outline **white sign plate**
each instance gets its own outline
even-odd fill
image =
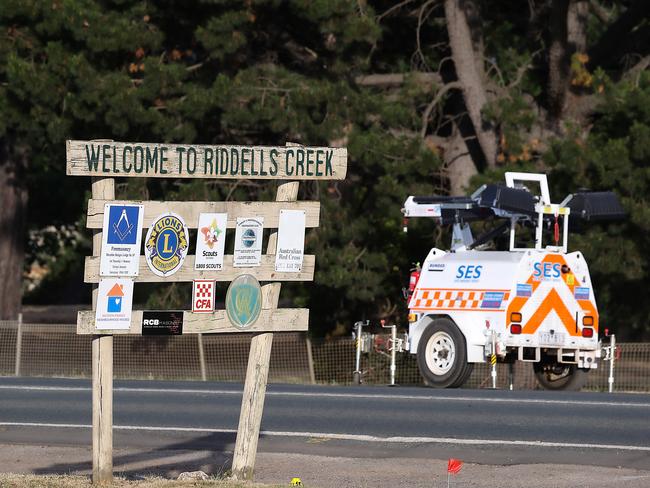
[[[233,265],[235,267],[255,267],[261,265],[262,238],[263,236],[263,217],[253,217],[249,218],[238,218],[236,226]]]
[[[195,270],[220,270],[223,268],[224,248],[225,244],[227,221],[227,213],[200,213],[199,218],[197,237],[195,265]]]
[[[143,205],[125,205],[105,204],[104,211],[103,230],[100,263],[100,276],[138,276],[143,217],[144,213]]]
[[[193,286],[192,311],[199,313],[209,313],[214,311],[215,289],[216,289],[214,280],[193,280]]]
[[[275,270],[279,272],[292,272],[299,273],[302,268],[304,253],[305,227],[305,211],[301,210],[280,210],[277,247],[275,266]]]
[[[100,280],[99,284],[95,320],[95,326],[97,330],[108,329],[129,329],[131,321],[133,288],[133,280],[121,278],[107,278]]]

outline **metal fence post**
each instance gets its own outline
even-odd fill
[[[392,324],[391,329],[390,352],[391,353],[390,376],[390,386],[395,386],[396,370],[396,363],[397,341],[397,326]]]
[[[15,365],[15,376],[20,376],[21,363],[22,345],[22,336],[23,314],[19,312],[18,317],[17,333],[16,342]]]
[[[311,341],[307,335],[306,338],[306,348],[308,359],[308,364],[311,384],[316,384],[315,373],[313,359],[312,345]]]
[[[205,359],[203,343],[202,338],[202,334],[198,333],[197,336],[198,345],[201,376],[202,381],[207,381]]]

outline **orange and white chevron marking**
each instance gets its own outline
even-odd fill
[[[595,304],[589,299],[575,299],[575,288],[584,285],[572,271],[568,273],[563,274],[559,282],[535,281],[532,274],[525,283],[531,284],[532,292],[530,297],[515,296],[508,306],[506,317],[508,328],[511,323],[510,319],[512,312],[520,312],[523,317],[523,334],[534,334],[546,320],[553,320],[560,326],[565,328],[569,335],[576,337],[581,335],[582,324],[576,324],[576,315],[571,310],[579,309],[594,319],[594,330],[598,332],[598,314]],[[564,256],[548,254],[542,262],[557,263],[563,265],[567,264]]]

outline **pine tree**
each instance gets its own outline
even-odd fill
[[[404,319],[404,305],[400,291],[411,263],[422,259],[430,245],[446,246],[446,231],[421,223],[407,236],[402,235],[400,207],[408,194],[465,193],[481,182],[499,180],[508,169],[548,172],[551,183],[558,180],[557,193],[574,190],[567,183],[620,191],[632,218],[629,222],[576,240],[590,260],[602,294],[601,307],[609,313],[636,317],[633,325],[641,331],[646,310],[605,282],[612,265],[607,252],[630,259],[618,287],[644,285],[647,264],[642,252],[645,180],[645,112],[633,100],[644,100],[650,29],[645,21],[650,3],[644,0],[551,0],[527,2],[454,0],[405,2],[328,0],[182,1],[6,0],[0,13],[0,159],[0,218],[6,230],[0,236],[0,317],[13,317],[18,310],[25,226],[36,229],[52,222],[82,222],[86,180],[64,177],[64,140],[104,138],[127,141],[195,143],[345,145],[349,150],[348,179],[343,182],[302,185],[301,198],[319,199],[323,205],[321,228],[308,234],[307,249],[319,257],[314,287],[287,286],[283,296],[314,309],[312,324],[316,333],[344,330],[361,317]],[[248,181],[166,181],[151,179],[117,186],[124,198],[241,199],[272,198],[273,187]],[[149,300],[186,305],[186,289],[144,288]],[[71,266],[49,265],[52,286],[68,280]],[[75,262],[69,255],[59,262]]]

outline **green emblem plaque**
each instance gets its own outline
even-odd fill
[[[240,329],[245,329],[253,325],[259,317],[262,306],[262,296],[260,284],[254,276],[247,274],[239,276],[231,282],[227,292],[225,302],[227,315],[232,325]]]

